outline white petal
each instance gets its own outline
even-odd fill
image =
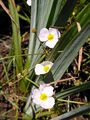
[[[53,63],[49,61],[45,61],[41,63],[41,65],[46,66],[46,65],[50,65],[52,68]]]
[[[61,36],[61,34],[58,30],[58,38],[62,37]]]
[[[54,35],[55,37],[60,38],[61,37],[61,33],[57,30],[59,29],[49,28],[49,33],[55,34]]]
[[[40,106],[44,108],[45,109],[50,109],[54,106],[55,102],[55,99],[52,97],[48,97],[48,99],[46,101],[42,102]]]
[[[31,5],[31,0],[27,0],[27,3],[30,7]]]
[[[43,69],[43,66],[41,64],[37,64],[35,67],[35,71],[36,75],[44,74],[45,73]]]
[[[49,61],[45,61],[40,64],[43,65],[45,73],[48,73],[53,65],[53,63]],[[45,69],[46,67],[46,71]]]
[[[40,90],[38,89],[34,89],[32,92],[32,98],[34,98],[38,96],[39,94],[40,96]]]
[[[45,74],[48,72],[44,71],[44,66],[48,65],[48,66],[50,70],[53,64],[53,63],[49,61],[45,61],[40,64],[37,64],[35,67],[35,73],[36,75]]]
[[[54,47],[58,41],[58,37],[57,39],[55,39],[51,41],[48,40],[48,41],[44,44],[50,48],[54,48]]]
[[[47,84],[40,84],[39,90],[42,91],[43,91],[44,88],[47,87]]]
[[[40,96],[41,94],[39,89],[35,89],[32,91],[32,95],[31,96],[33,100],[32,99],[33,103],[34,103],[38,105],[42,104],[41,103]]]
[[[43,102],[39,99],[40,97],[39,95],[38,98],[33,98],[32,102],[35,104],[39,105]]]
[[[43,28],[40,30],[39,37],[40,41],[42,41],[43,42],[48,40],[48,37],[47,39],[49,32],[47,28]]]
[[[58,36],[58,33],[57,35],[58,31],[58,30],[53,28],[49,28],[49,33],[53,34],[54,36]]]
[[[44,93],[48,96],[52,96],[54,94],[53,90],[55,89],[51,86],[47,86],[49,87],[45,87],[42,92],[43,93]]]

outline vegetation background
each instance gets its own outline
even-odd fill
[[[38,120],[68,120],[73,119],[90,120],[90,94],[89,96],[90,90],[90,55],[90,1],[88,0],[32,0],[32,4],[31,7],[26,4],[26,0],[0,0],[0,120],[33,120],[31,119]],[[49,83],[53,85],[55,89],[55,95],[56,103],[54,108],[49,111],[41,108],[36,108],[31,101],[31,92],[33,88],[42,82]],[[47,48],[43,49],[41,44],[37,37],[40,29],[44,27],[48,27],[46,28],[52,27],[57,28],[61,33],[61,37],[54,49],[49,49]],[[44,76],[36,76],[34,72],[34,68],[36,64],[41,62],[44,60],[49,60],[55,63],[54,64],[50,72]],[[31,32],[33,28],[37,31],[37,35]]]

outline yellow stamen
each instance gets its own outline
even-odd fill
[[[42,93],[40,97],[41,100],[46,101],[47,99],[47,95],[44,93]]]
[[[49,34],[48,36],[48,40],[50,40],[50,41],[54,39],[54,35],[53,34]]]
[[[50,68],[47,64],[45,67],[44,65],[44,71],[47,72],[51,69]]]

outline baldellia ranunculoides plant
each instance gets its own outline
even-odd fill
[[[79,50],[85,42],[89,36],[90,30],[90,19],[88,19],[90,14],[90,3],[86,6],[75,16],[75,20],[79,22],[82,28],[80,32],[78,33],[76,22],[73,23],[62,36],[57,28],[62,27],[66,22],[68,18],[71,14],[76,4],[76,0],[70,1],[69,6],[68,5],[68,1],[64,0],[36,0],[32,0],[31,11],[31,19],[30,32],[30,36],[29,49],[28,54],[30,54],[31,55],[27,57],[26,65],[26,69],[31,69],[30,75],[30,79],[34,81],[39,85],[38,88],[32,87],[31,92],[27,100],[27,102],[25,108],[25,113],[30,116],[29,117],[29,118],[33,118],[34,116],[34,119],[41,117],[39,116],[44,116],[43,114],[48,115],[47,112],[49,108],[49,115],[51,115],[53,110],[55,109],[55,106],[57,106],[57,102],[62,98],[66,98],[66,97],[78,92],[82,91],[86,89],[90,86],[90,83],[86,83],[82,85],[73,87],[62,92],[56,93],[52,90],[54,90],[54,86],[52,87],[50,83],[52,82],[55,83],[60,79],[67,69],[68,67],[76,56]],[[78,108],[78,114],[77,112],[77,110],[73,111],[71,111],[61,116],[56,117],[55,120],[59,119],[61,120],[69,118],[72,118],[72,116],[78,116],[76,115],[81,114],[81,110],[82,108],[82,113],[86,111],[90,110],[90,109],[89,105],[86,105],[79,108]],[[47,109],[45,112],[41,109]],[[42,111],[42,115],[38,112]],[[67,15],[66,13],[65,15],[66,11],[67,9]],[[82,15],[85,13],[85,16]],[[87,11],[88,9],[88,12],[84,12]],[[40,87],[43,86],[43,88]],[[51,102],[48,101],[50,100]]]
[[[68,7],[68,2],[65,0],[49,0],[51,1],[45,0],[32,0],[31,11],[31,19],[30,32],[30,36],[29,49],[28,54],[32,55],[27,57],[26,65],[26,68],[30,68],[32,70],[34,67],[34,73],[33,70],[30,74],[32,80],[36,82],[39,86],[39,88],[32,87],[30,95],[28,98],[27,103],[25,107],[25,113],[31,118],[35,117],[35,119],[41,117],[39,116],[44,116],[43,113],[47,116],[47,111],[51,109],[51,113],[50,111],[49,116],[55,108],[57,101],[61,98],[66,98],[66,97],[78,92],[82,91],[88,88],[90,85],[90,83],[88,83],[68,89],[62,92],[59,92],[58,94],[53,91],[55,89],[49,84],[52,82],[57,82],[62,76],[67,69],[68,67],[76,56],[79,50],[85,42],[89,36],[90,28],[90,19],[88,19],[90,14],[89,8],[90,4],[89,4],[82,9],[75,17],[76,21],[80,23],[82,29],[78,34],[78,32],[76,23],[74,22],[67,31],[67,32],[62,35],[60,33],[57,28],[62,27],[65,23],[72,12],[75,5],[76,5],[76,1],[70,1],[69,5]],[[81,113],[81,109],[82,109],[82,113],[89,110],[90,109],[89,105],[85,105],[80,108],[78,108],[79,112],[77,114],[77,110],[69,112],[67,115],[67,113],[61,116],[58,116],[58,119],[63,120],[63,118],[66,119]],[[38,112],[43,109],[47,109],[45,114],[43,110],[42,115]],[[50,105],[49,103],[49,99],[52,99]],[[65,14],[66,12],[66,7],[67,9],[67,15]],[[41,86],[45,86],[42,88],[41,90]],[[86,13],[85,17],[83,14]],[[88,10],[88,12],[84,11]],[[48,86],[48,90],[47,88],[46,86]],[[81,18],[82,15],[82,20]],[[57,119],[56,117],[55,120]]]
[[[79,50],[83,45],[86,41],[90,35],[90,3],[89,3],[82,8],[81,11],[77,12],[76,16],[74,16],[75,21],[67,27],[66,23],[72,13],[74,8],[76,4],[76,0],[43,0],[31,0],[33,1],[27,0],[26,2],[31,8],[30,36],[29,42],[28,53],[27,57],[25,60],[25,65],[21,65],[24,63],[23,62],[21,55],[21,43],[20,28],[17,10],[15,8],[14,0],[8,0],[9,2],[10,12],[13,19],[12,18],[13,38],[13,50],[10,55],[15,55],[17,73],[22,80],[20,84],[21,90],[25,91],[26,93],[26,89],[31,93],[27,97],[26,105],[24,111],[26,115],[23,119],[40,119],[44,116],[47,116],[48,119],[57,120],[70,119],[74,116],[76,116],[80,114],[82,114],[90,110],[90,105],[84,105],[77,109],[67,112],[67,110],[65,114],[60,113],[61,111],[60,105],[61,101],[67,102],[67,97],[70,98],[71,95],[85,90],[90,88],[90,82],[83,83],[82,85],[72,87],[62,91],[58,91],[58,93],[56,93],[54,87],[56,87],[56,84],[61,78],[78,53]],[[78,21],[81,27],[81,31],[79,32],[78,33],[76,22]],[[66,24],[66,29],[64,33],[62,29],[64,25],[64,28]],[[70,100],[69,98],[68,101],[67,105],[69,105]],[[57,114],[55,111],[58,109],[58,110]],[[61,32],[62,30],[62,34],[61,36]]]

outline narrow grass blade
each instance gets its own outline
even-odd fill
[[[79,108],[64,114],[52,119],[49,120],[69,120],[74,117],[85,114],[85,113],[90,112],[90,103],[89,105],[85,105]]]

